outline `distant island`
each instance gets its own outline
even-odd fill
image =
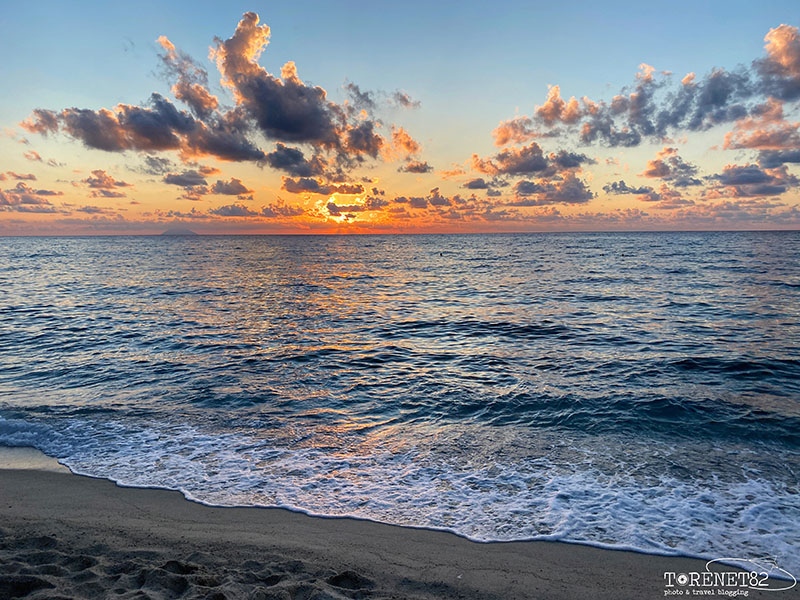
[[[187,228],[183,227],[173,227],[168,229],[161,234],[163,236],[195,236],[199,234]]]

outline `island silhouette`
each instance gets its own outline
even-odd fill
[[[195,236],[199,234],[185,227],[175,226],[177,227],[172,227],[160,234],[163,236]]]

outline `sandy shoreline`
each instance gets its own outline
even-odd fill
[[[448,533],[392,526],[350,519],[320,519],[280,509],[212,508],[187,501],[177,492],[119,487],[112,482],[69,474],[48,459],[38,463],[0,460],[0,598],[212,598],[329,599],[356,598],[564,598],[665,598],[664,572],[704,571],[705,561],[647,555],[553,542],[474,543]],[[797,588],[788,592],[770,593],[752,591],[745,597],[798,598]]]

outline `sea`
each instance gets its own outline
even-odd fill
[[[191,500],[211,505],[282,507],[314,515],[353,517],[406,526],[446,530],[476,541],[557,540],[660,554],[705,557],[773,558],[782,568],[800,575],[800,232],[573,233],[462,235],[34,237],[0,238],[0,446],[34,446],[80,474],[109,479],[123,485],[178,490]]]

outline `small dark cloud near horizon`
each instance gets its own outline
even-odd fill
[[[433,171],[433,167],[425,161],[409,160],[405,164],[398,168],[398,172],[413,173],[420,174],[429,173]]]
[[[0,190],[0,211],[7,212],[34,213],[55,213],[64,211],[55,207],[48,199],[52,197],[63,196],[63,192],[54,190],[31,188],[28,184],[23,181],[18,181],[15,187],[3,190]]]
[[[202,174],[195,170],[187,170],[180,173],[168,173],[163,177],[162,182],[169,184],[184,187],[199,186],[203,186],[207,185],[206,177]]]
[[[637,195],[650,193],[654,191],[652,187],[648,186],[638,186],[640,187],[629,186],[623,179],[603,186],[603,190],[608,193],[617,195],[624,194],[633,194]]]

